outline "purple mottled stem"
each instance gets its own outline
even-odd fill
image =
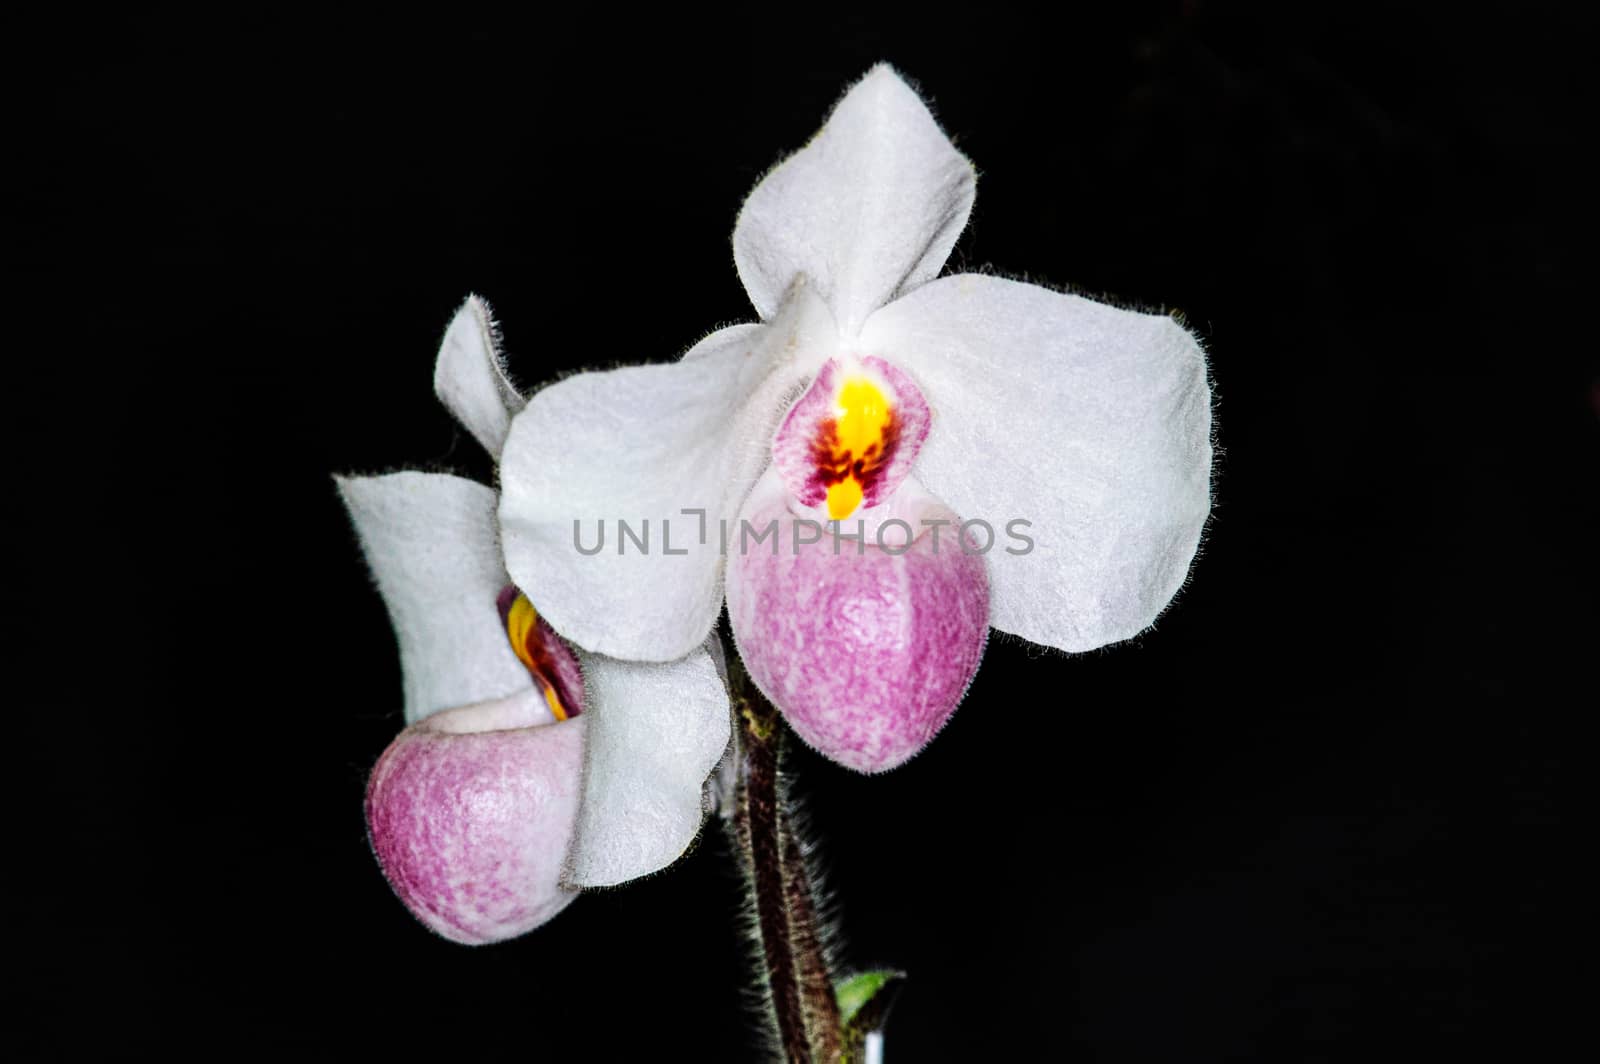
[[[774,709],[752,691],[753,699],[741,700],[742,749],[745,762],[737,814],[737,830],[749,873],[768,984],[783,1051],[790,1061],[838,1060],[841,1048],[840,1019],[831,978],[816,928],[815,907],[801,847],[786,817],[779,771],[782,721]]]

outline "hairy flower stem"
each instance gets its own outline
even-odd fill
[[[766,977],[782,1050],[790,1061],[807,1063],[848,1059],[832,977],[818,932],[815,903],[801,845],[793,828],[780,775],[784,728],[780,715],[753,690],[740,699],[742,767],[736,816],[736,832],[749,876]]]

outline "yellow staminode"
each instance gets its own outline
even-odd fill
[[[827,503],[830,520],[840,520],[849,517],[862,502],[864,494],[864,470],[882,460],[887,443],[886,432],[893,421],[892,403],[877,385],[866,377],[855,376],[846,379],[840,387],[836,403],[832,452],[835,473],[843,476],[827,487]]]
[[[567,720],[569,715],[558,694],[553,682],[553,665],[538,633],[538,614],[526,596],[519,593],[507,613],[506,627],[511,646],[519,659],[542,688],[547,705],[558,722]]]

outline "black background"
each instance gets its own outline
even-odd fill
[[[1294,19],[1193,4],[1110,17],[1067,9],[1046,25],[987,10],[870,22],[793,9],[761,25],[606,12],[589,21],[164,21],[36,26],[10,36],[21,145],[10,248],[20,380],[6,389],[20,525],[44,546],[13,566],[28,602],[13,649],[31,683],[13,711],[15,902],[15,1031],[35,1054],[144,1047],[235,1056],[263,1050],[514,1059],[752,1059],[734,881],[718,839],[657,879],[587,898],[525,940],[472,951],[430,936],[394,900],[366,848],[360,802],[366,770],[400,726],[397,654],[328,475],[414,467],[493,475],[430,393],[435,344],[464,293],[483,293],[501,316],[513,374],[530,387],[565,369],[672,357],[713,326],[750,317],[727,247],[736,207],[763,169],[809,138],[842,88],[881,58],[916,80],[981,175],[976,213],[951,262],[1183,311],[1210,349],[1221,450],[1214,521],[1190,585],[1157,627],[1132,645],[1070,659],[997,639],[964,706],[928,751],[892,776],[866,780],[805,755],[798,763],[852,958],[913,973],[888,1032],[891,1059],[1348,1060],[1525,1055],[1551,1042],[1582,1009],[1570,855],[1593,844],[1562,818],[1561,784],[1592,696],[1597,405],[1591,294],[1578,286],[1588,224],[1591,27],[1559,13],[1349,12]]]

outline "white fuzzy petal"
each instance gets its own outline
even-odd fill
[[[495,492],[484,485],[449,475],[402,471],[381,477],[335,478],[393,623],[398,640],[403,674],[405,718],[408,724],[449,708],[506,697],[530,686],[529,676],[512,651],[499,617],[495,596],[508,582],[494,537]]]
[[[733,239],[735,262],[750,299],[763,318],[771,317],[796,275],[808,275],[832,310],[845,336],[852,336],[873,310],[937,275],[966,222],[974,198],[975,174],[971,163],[955,149],[914,91],[888,66],[877,66],[847,92],[815,139],[768,174],[748,196],[738,219]]]
[[[489,306],[479,296],[469,296],[455,315],[441,344],[436,363],[434,384],[437,395],[462,425],[467,428],[492,456],[498,456],[504,444],[511,419],[524,406],[524,401],[506,375],[498,348],[497,337]]]
[[[863,349],[895,361],[916,379],[933,409],[933,427],[915,468],[920,480],[964,518],[989,521],[997,536],[989,557],[992,626],[1042,644],[1077,652],[1129,638],[1150,625],[1184,582],[1210,508],[1211,406],[1205,359],[1197,341],[1171,317],[1132,312],[994,276],[960,275],[936,280],[877,313],[862,332]],[[1035,541],[1031,552],[1006,527],[1017,518],[1033,523],[1014,531]]]
[[[740,504],[767,461],[776,424],[806,375],[836,351],[837,332],[823,304],[802,284],[776,319],[763,327],[737,326],[715,332],[678,362],[572,376],[536,393],[513,423],[501,461],[501,533],[508,567],[518,585],[557,631],[586,650],[632,660],[673,661],[702,643],[722,608],[721,520],[735,521]],[[625,521],[634,538],[623,539],[618,522]],[[648,551],[638,547],[648,521]],[[595,546],[603,529],[604,548],[587,555]]]
[[[706,815],[705,784],[731,742],[730,702],[717,664],[703,646],[681,660],[664,664],[622,662],[595,655],[584,655],[587,730],[582,797],[576,832],[568,858],[565,882],[572,887],[613,886],[658,870],[678,859],[694,840]]]

